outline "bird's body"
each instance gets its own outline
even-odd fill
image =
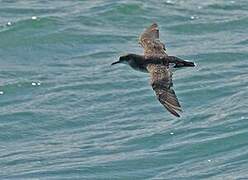
[[[161,64],[165,63],[165,59],[160,59],[156,58],[152,59],[152,58],[147,59],[143,56],[134,54],[128,54],[127,56],[130,56],[127,58],[130,58],[130,59],[127,63],[134,69],[138,71],[149,73],[147,69],[147,65],[152,63],[155,64]],[[128,57],[124,56],[126,58]]]
[[[159,41],[159,32],[158,27],[156,23],[154,23],[140,35],[139,42],[144,49],[144,55],[128,54],[119,58],[119,61],[112,63],[112,65],[119,63],[129,64],[133,69],[144,72],[150,73],[151,78],[150,83],[152,87],[155,92],[157,97],[161,104],[163,104],[166,109],[175,116],[180,117],[177,111],[182,111],[181,106],[172,87],[173,86],[172,79],[172,73],[170,69],[170,65],[173,65],[174,68],[185,67],[191,67],[195,64],[192,62],[185,61],[177,57],[173,56],[168,56],[165,52],[165,45]]]

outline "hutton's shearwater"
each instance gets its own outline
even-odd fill
[[[150,83],[152,87],[155,92],[157,97],[160,102],[169,112],[178,117],[180,117],[177,111],[182,111],[181,106],[172,87],[173,86],[172,79],[171,64],[172,68],[191,67],[195,66],[193,62],[185,61],[177,57],[173,56],[168,56],[165,51],[166,51],[165,46],[159,39],[159,33],[158,24],[154,23],[149,27],[141,34],[139,38],[139,42],[144,49],[144,55],[129,54],[120,57],[118,61],[111,64],[112,65],[119,63],[125,63],[130,65],[133,69],[141,71],[150,73],[151,78]]]

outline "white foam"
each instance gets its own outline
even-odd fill
[[[169,4],[174,4],[171,0],[167,0],[166,3]]]

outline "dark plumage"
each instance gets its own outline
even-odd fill
[[[168,56],[165,51],[166,51],[165,46],[159,39],[159,35],[158,24],[154,23],[142,33],[139,38],[139,42],[144,50],[144,55],[129,54],[124,56],[121,56],[117,62],[112,63],[112,65],[119,63],[126,63],[130,65],[133,69],[141,71],[150,73],[151,78],[150,83],[157,97],[160,102],[169,112],[178,117],[181,116],[177,113],[182,111],[181,106],[176,96],[175,92],[172,88],[173,85],[172,80],[172,73],[169,65],[172,64],[174,65],[173,68],[186,67],[192,67],[196,65],[192,62],[185,61],[177,57],[173,56]]]

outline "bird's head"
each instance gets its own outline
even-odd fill
[[[132,54],[126,54],[128,55],[121,56],[118,61],[112,63],[111,65],[118,64],[119,63],[128,64],[130,60],[131,61],[133,58]]]

